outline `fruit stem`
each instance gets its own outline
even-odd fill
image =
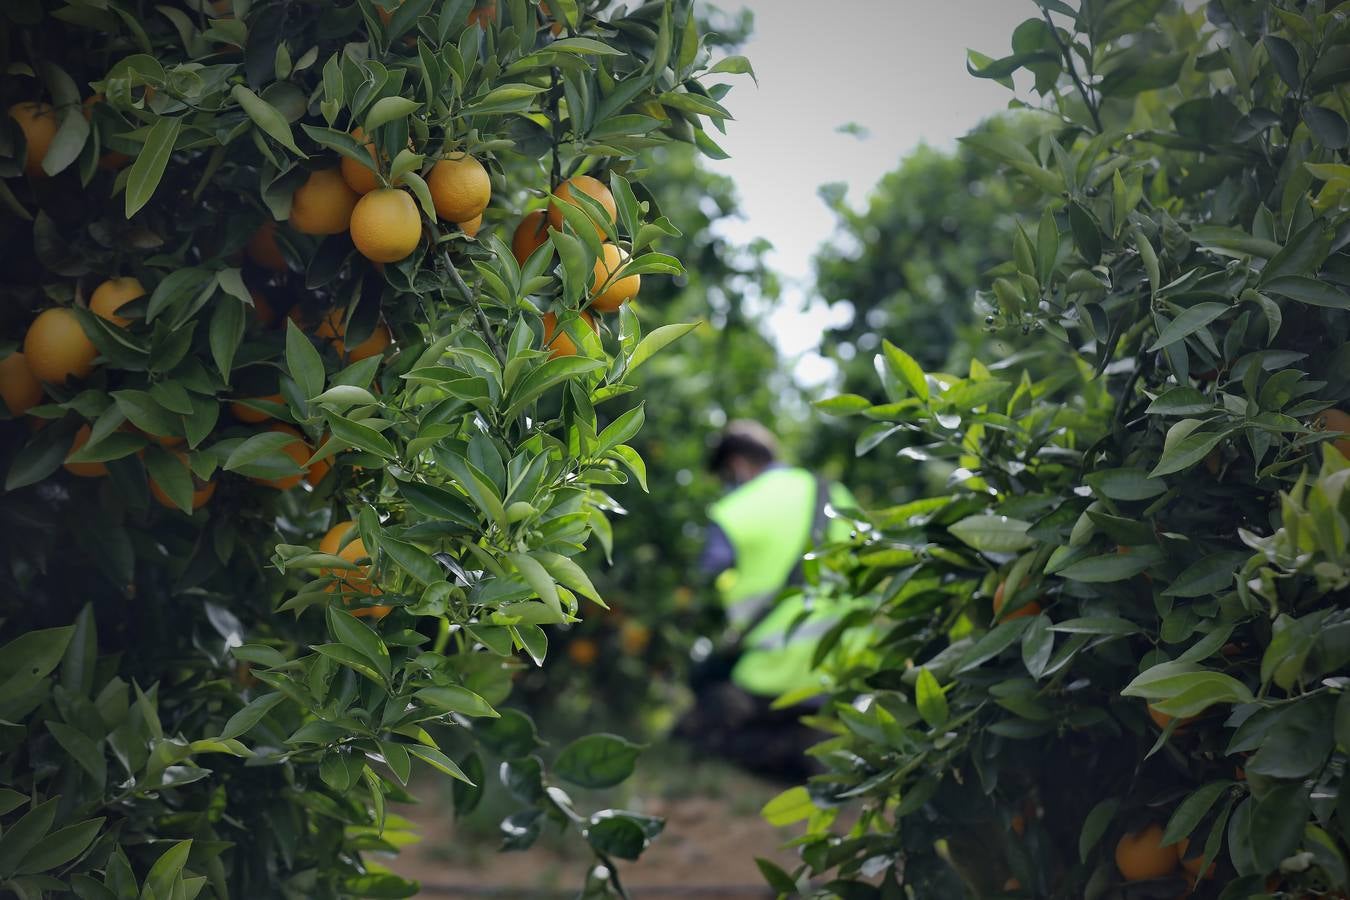
[[[471,290],[463,279],[451,258],[447,250],[444,257],[452,280],[462,297],[471,305],[486,340],[501,364],[505,365],[507,358],[501,346],[498,342],[495,333],[476,296]]]

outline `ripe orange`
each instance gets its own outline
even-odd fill
[[[42,402],[43,394],[41,383],[31,371],[22,352],[14,352],[0,360],[0,395],[9,413],[16,418]]]
[[[559,185],[554,193],[558,199],[571,202],[575,205],[579,205],[573,198],[573,191],[580,191],[598,202],[606,211],[611,222],[616,217],[617,209],[613,195],[607,186],[599,180],[589,175],[577,175]],[[551,202],[548,214],[550,226],[562,231],[564,221],[562,211],[557,202]],[[597,226],[597,232],[603,237],[605,232]]]
[[[594,641],[588,638],[582,637],[571,640],[567,646],[567,652],[570,660],[575,664],[581,667],[588,667],[594,664],[599,655],[599,651]]]
[[[543,315],[542,320],[544,329],[543,348],[551,350],[549,359],[557,359],[563,357],[576,355],[578,348],[574,340],[565,332],[557,330],[557,315],[553,312],[548,312]],[[595,332],[596,328],[593,316],[586,312],[581,312],[581,317]]]
[[[301,233],[316,235],[336,234],[348,230],[359,195],[349,187],[337,167],[312,171],[307,180],[293,195],[290,222],[291,226]]]
[[[1198,855],[1188,858],[1187,853],[1189,846],[1189,838],[1184,838],[1176,844],[1182,867],[1188,875],[1192,884],[1202,879],[1206,880],[1214,878],[1218,863],[1212,863],[1202,877],[1201,871],[1204,861],[1204,853],[1202,849]]]
[[[26,155],[24,173],[32,177],[45,177],[46,173],[42,170],[42,163],[57,132],[59,124],[55,109],[50,104],[39,102],[28,101],[12,105],[8,111],[9,116],[17,122],[24,136],[26,145]]]
[[[355,362],[381,354],[390,345],[392,338],[388,326],[383,322],[378,323],[370,336],[357,345],[348,349],[344,343],[346,324],[342,309],[335,309],[326,314],[315,332],[316,336],[330,341],[340,356],[344,354],[349,362]]]
[[[367,258],[377,263],[390,263],[402,260],[415,250],[422,234],[422,224],[416,203],[408,192],[393,188],[379,188],[361,197],[350,219],[351,237],[358,251]]]
[[[533,253],[548,240],[548,231],[546,221],[546,214],[544,210],[536,210],[525,215],[515,230],[512,240],[512,253],[519,264],[523,265]]]
[[[1039,615],[1042,609],[1039,603],[1035,600],[1028,602],[1005,617],[1001,616],[1005,601],[1006,580],[1000,582],[996,589],[993,601],[994,620],[1008,621],[1023,617]],[[1026,587],[1030,582],[1024,579],[1022,587]]]
[[[603,256],[596,260],[593,275],[592,291],[596,292],[591,303],[591,308],[600,312],[615,312],[626,302],[636,296],[640,288],[642,276],[636,275],[618,277],[626,265],[628,254],[612,243],[606,243],[602,245]]]
[[[212,481],[201,481],[193,475],[192,511],[198,510],[210,500],[216,490],[216,483]],[[163,491],[153,478],[149,478],[148,482],[151,494],[156,501],[166,508],[181,511],[180,507]],[[186,455],[180,452],[174,454],[186,468],[188,464]]]
[[[462,153],[456,153],[436,162],[427,178],[427,182],[438,218],[457,223],[469,221],[480,215],[487,206],[491,197],[491,183],[487,171],[477,159]]]
[[[553,15],[547,2],[540,1],[539,8],[546,20],[551,20],[548,27],[552,35],[556,37],[560,35],[563,29],[563,24],[561,20],[553,19]]]
[[[1002,884],[1002,890],[1006,892],[1013,892],[1021,890],[1021,881],[1015,877],[1010,877]]]
[[[335,525],[322,537],[318,548],[321,552],[335,555],[354,563],[369,555],[359,535],[343,546],[348,534],[355,528],[355,521],[346,521]],[[383,592],[370,582],[369,572],[371,567],[368,563],[355,570],[347,569],[320,569],[320,575],[330,575],[341,579],[347,589],[373,596],[379,595]],[[393,608],[388,606],[373,606],[354,609],[352,615],[360,617],[384,618]],[[343,583],[330,586],[330,593],[344,588]]]
[[[264,329],[272,327],[276,320],[277,316],[275,311],[262,293],[255,290],[250,290],[250,295],[253,301],[252,314],[254,318]]]
[[[647,626],[631,620],[623,621],[620,632],[620,645],[623,653],[630,656],[639,656],[644,652],[650,642],[651,632]]]
[[[41,381],[62,385],[69,377],[84,378],[92,371],[97,349],[85,333],[75,313],[68,308],[53,308],[42,311],[29,327],[24,340],[23,350],[29,369]]]
[[[237,401],[232,401],[229,408],[234,417],[240,421],[251,424],[257,424],[273,417],[268,413],[247,407]],[[285,405],[285,399],[280,393],[254,398],[249,398]]]
[[[1126,881],[1150,880],[1163,877],[1173,872],[1179,864],[1179,854],[1177,845],[1162,846],[1163,829],[1156,822],[1138,832],[1128,833],[1121,837],[1115,849],[1115,860],[1117,867]]]
[[[482,225],[483,217],[481,213],[468,221],[458,223],[461,230],[464,234],[471,238],[475,238],[480,230]]]
[[[1327,409],[1317,415],[1313,426],[1322,431],[1347,433],[1346,437],[1336,439],[1332,443],[1336,450],[1343,456],[1350,458],[1350,414],[1338,409]]]
[[[246,247],[246,254],[248,258],[261,267],[270,271],[287,272],[288,264],[275,238],[277,222],[270,220],[264,222],[252,236]]]
[[[340,170],[343,178],[348,186],[359,195],[364,195],[379,187],[379,182],[374,170],[344,155],[340,163]],[[374,141],[364,143],[372,163],[378,165]],[[362,128],[358,127],[351,132],[351,136],[359,142],[364,140],[365,136]]]
[[[467,20],[469,26],[477,25],[486,31],[497,18],[497,11],[495,0],[489,0],[489,2],[478,6],[469,13]]]
[[[1169,723],[1173,721],[1174,717],[1160,711],[1149,705],[1147,709],[1150,718],[1160,730],[1165,730]],[[1191,723],[1195,721],[1198,717],[1193,716],[1182,718],[1172,733],[1179,735],[1185,731]]]
[[[65,462],[62,467],[72,474],[81,477],[101,477],[109,474],[106,465],[101,462]],[[88,441],[91,435],[91,427],[86,424],[80,426],[76,433],[67,457],[82,448]]]
[[[270,479],[255,477],[250,480],[280,490],[288,490],[298,485],[305,476],[305,469],[312,452],[297,430],[288,425],[279,423],[271,426],[269,430],[293,435],[295,439],[281,448],[283,452],[294,461],[301,471],[291,475]]]
[[[117,310],[127,303],[144,295],[146,291],[139,280],[133,277],[121,277],[105,280],[95,289],[90,298],[89,307],[92,312],[120,327],[126,327],[132,320],[118,315]]]

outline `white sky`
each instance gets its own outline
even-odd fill
[[[797,359],[796,375],[808,384],[826,381],[834,368],[813,352],[830,311],[817,301],[803,312],[814,251],[832,235],[836,218],[816,193],[822,183],[845,182],[850,204],[861,207],[877,180],[920,143],[947,148],[981,119],[1005,107],[1012,94],[997,83],[969,76],[964,67],[968,47],[996,57],[1008,54],[1015,25],[1039,11],[1030,0],[724,0],[719,5],[734,10],[747,7],[755,11],[755,32],[743,51],[756,69],[760,87],[742,75],[725,103],[737,119],[728,124],[728,135],[713,135],[732,159],[708,162],[711,168],[735,178],[745,218],[721,226],[724,232],[741,242],[764,236],[775,246],[769,261],[784,279],[785,297],[769,317],[769,327],[783,352]],[[836,130],[853,122],[869,134],[862,139]]]

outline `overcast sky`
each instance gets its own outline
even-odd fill
[[[776,248],[770,260],[790,285],[783,301],[770,317],[770,327],[784,352],[799,358],[798,376],[814,383],[828,377],[832,368],[810,352],[829,313],[819,306],[801,313],[814,251],[831,236],[835,218],[816,193],[822,183],[846,182],[850,203],[861,206],[878,179],[921,142],[946,148],[985,116],[1006,107],[1011,93],[996,83],[971,77],[964,71],[967,47],[998,57],[1009,53],[1012,29],[1038,9],[1028,0],[722,0],[724,9],[750,8],[755,13],[755,30],[744,51],[757,71],[759,86],[742,77],[726,103],[736,118],[718,140],[732,158],[709,165],[735,178],[745,217],[723,229],[738,240],[766,237]],[[868,135],[864,139],[838,131],[845,124],[859,125]]]

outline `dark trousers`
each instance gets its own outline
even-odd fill
[[[696,704],[677,724],[674,735],[702,753],[718,756],[750,772],[772,779],[797,783],[822,770],[815,759],[806,755],[806,750],[827,736],[801,723],[800,718],[818,710],[818,706],[802,704],[774,710],[771,698],[754,695],[741,689],[728,680],[717,679],[694,684]]]

